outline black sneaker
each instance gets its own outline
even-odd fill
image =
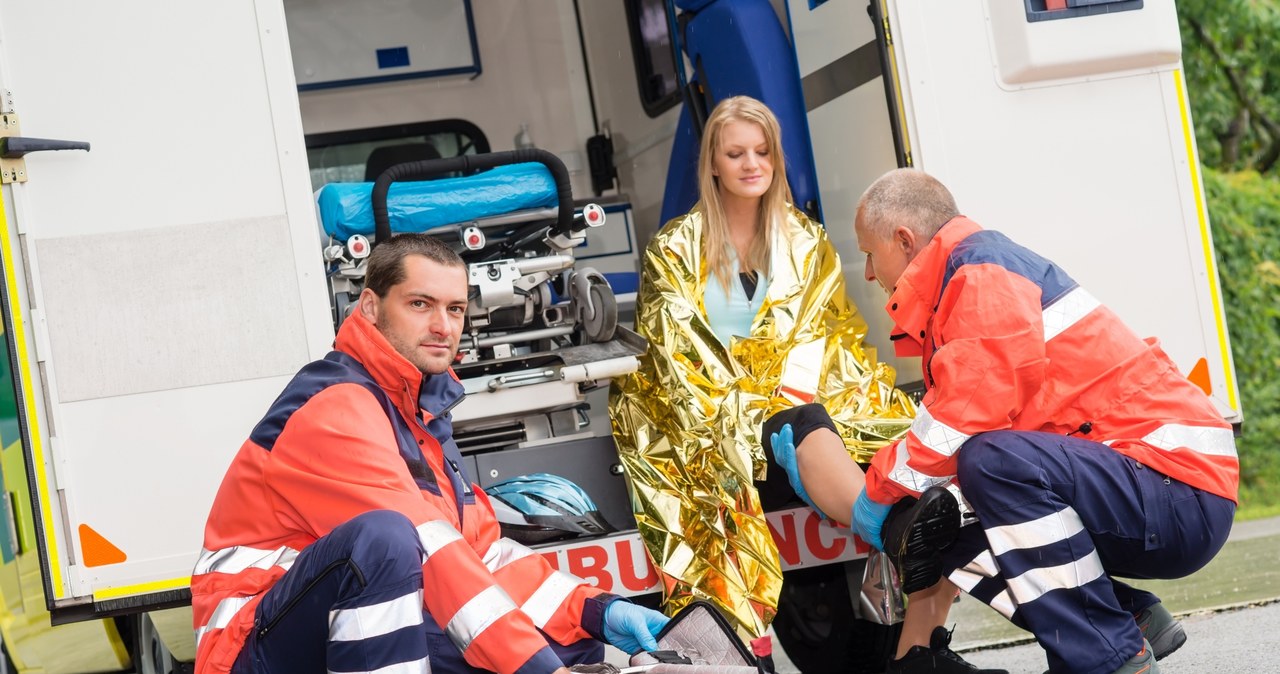
[[[907,497],[895,504],[886,519],[882,537],[886,552],[898,571],[904,594],[909,594],[932,587],[941,577],[940,553],[954,543],[960,527],[959,505],[954,496],[945,487],[935,486],[924,491],[919,499]]]
[[[885,674],[910,674],[932,672],[938,672],[946,674],[1009,674],[1005,669],[981,669],[969,663],[949,648],[952,631],[940,626],[932,632],[929,646],[914,646],[900,659],[890,660]]]

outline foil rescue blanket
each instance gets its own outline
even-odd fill
[[[793,208],[775,235],[768,291],[748,337],[735,337],[728,348],[720,343],[709,326],[702,301],[708,275],[701,262],[701,215],[696,211],[668,223],[645,249],[635,327],[650,343],[637,372],[614,380],[609,402],[614,435],[626,471],[639,533],[662,580],[668,615],[699,599],[709,600],[754,638],[762,635],[775,614],[781,585],[780,562],[752,480],[763,479],[767,467],[759,436],[765,418],[802,400],[821,402],[833,418],[853,458],[867,463],[876,450],[906,434],[915,412],[912,401],[894,387],[894,369],[877,361],[873,348],[862,345],[868,328],[847,296],[838,256],[820,225]]]

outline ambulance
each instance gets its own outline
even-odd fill
[[[64,3],[0,0],[0,296],[6,357],[1,358],[0,640],[9,669],[21,672],[189,672],[194,655],[189,584],[209,506],[233,453],[295,371],[330,350],[338,318],[334,274],[355,244],[325,231],[315,197],[327,184],[371,181],[376,151],[410,159],[462,157],[535,146],[560,160],[578,212],[595,202],[608,221],[573,244],[573,265],[607,284],[624,335],[635,290],[638,253],[664,220],[688,208],[699,121],[716,101],[739,92],[760,96],[783,117],[788,173],[800,204],[826,224],[880,357],[895,365],[905,388],[919,384],[920,362],[893,358],[882,290],[861,280],[863,261],[852,232],[853,211],[861,191],[885,171],[904,165],[925,169],[951,187],[964,214],[1050,257],[1143,335],[1152,335],[1233,424],[1242,419],[1199,169],[1174,3],[1145,0],[415,0],[222,0],[215,2]],[[574,379],[566,403],[512,427],[476,421],[468,455],[473,478],[482,484],[565,464],[621,532],[540,548],[556,566],[617,594],[652,596],[658,580],[630,523],[623,472],[612,448],[604,401],[611,369]],[[856,594],[864,546],[799,508],[768,514],[784,567]]]

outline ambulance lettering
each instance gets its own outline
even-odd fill
[[[638,534],[632,532],[586,541],[572,541],[539,551],[552,566],[578,577],[605,591],[624,596],[632,596],[661,591],[660,575],[652,566]],[[809,508],[798,508],[766,514],[767,523],[777,545],[784,570],[848,561],[864,557],[870,548],[847,529],[837,527],[823,520]]]

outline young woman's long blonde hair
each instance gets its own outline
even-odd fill
[[[730,121],[743,121],[757,124],[763,131],[773,169],[772,183],[761,199],[756,226],[756,234],[746,260],[740,260],[740,270],[767,275],[770,267],[770,249],[775,221],[785,216],[785,206],[792,198],[786,175],[779,122],[773,113],[760,101],[747,96],[735,96],[721,101],[710,114],[703,133],[698,163],[699,201],[695,208],[701,211],[704,223],[702,253],[708,269],[726,290],[730,287],[732,268],[728,222],[720,195],[718,178],[713,173],[713,160],[720,143],[723,129]]]

